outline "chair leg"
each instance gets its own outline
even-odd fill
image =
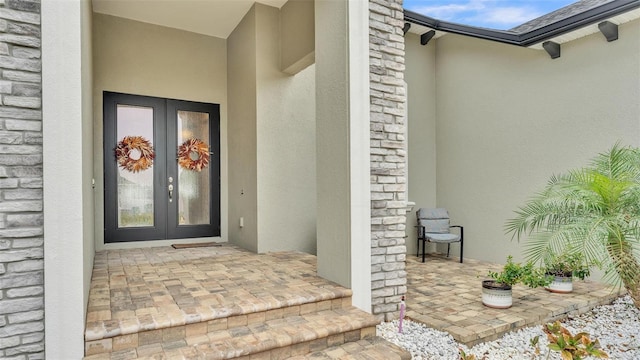
[[[447,254],[447,259],[449,257],[450,253],[450,243],[446,244],[448,245]]]
[[[460,263],[463,263],[463,236],[461,236],[460,247]]]
[[[420,247],[420,238],[417,238],[417,248],[416,257],[419,257]]]
[[[422,255],[422,260],[423,264],[425,262],[426,248],[426,240],[423,240]]]

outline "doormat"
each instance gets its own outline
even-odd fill
[[[203,247],[222,246],[222,244],[213,242],[207,242],[205,243],[197,243],[177,244],[172,244],[171,246],[175,249],[194,248]]]

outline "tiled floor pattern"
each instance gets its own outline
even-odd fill
[[[351,291],[316,276],[315,256],[293,252],[257,255],[229,245],[225,246],[176,250],[169,247],[98,252],[96,256],[88,309],[86,335],[86,359],[217,359],[228,358],[273,359],[287,358],[338,359],[405,359],[407,353],[375,337],[375,319],[351,306]],[[498,270],[501,266],[469,259],[460,265],[455,257],[429,256],[425,264],[410,255],[407,261],[408,282],[407,317],[452,334],[456,340],[469,345],[494,339],[508,331],[572,314],[585,312],[594,306],[609,302],[618,295],[609,288],[593,282],[576,282],[574,293],[567,295],[553,294],[544,290],[515,286],[513,307],[505,310],[488,309],[481,304],[480,281],[488,270]]]
[[[379,337],[374,337],[346,344],[341,346],[331,347],[325,350],[305,355],[293,356],[288,360],[301,360],[305,359],[318,360],[405,360],[411,360],[411,355],[407,352]]]
[[[218,247],[185,249],[159,248],[103,251],[96,254],[87,315],[86,342],[86,359],[222,359],[227,358],[276,359],[312,353],[316,356],[329,356],[319,351],[334,346],[333,354],[346,351],[345,358],[357,359],[360,353],[389,353],[391,346],[379,341],[358,347],[351,344],[375,337],[376,318],[351,306],[351,291],[316,276],[315,256],[294,252],[288,252],[257,255],[229,245]]]
[[[338,299],[351,296],[351,291],[316,276],[315,271],[315,257],[307,254],[290,252],[265,255],[256,255],[231,246],[205,248],[175,249],[171,247],[104,251],[96,254],[87,315],[86,340],[94,340],[109,336],[129,334],[141,331],[189,324],[253,312],[262,312],[288,305],[300,305],[310,301]]]
[[[532,289],[522,285],[516,285],[513,289],[513,306],[508,309],[497,310],[486,307],[481,303],[481,280],[486,279],[487,272],[500,270],[503,266],[465,258],[463,264],[459,263],[457,257],[448,258],[437,255],[430,255],[424,264],[414,256],[407,256],[408,292],[406,296],[407,318],[423,323],[430,327],[448,332],[458,341],[469,346],[496,339],[505,333],[522,327],[540,324],[567,316],[586,312],[596,306],[612,302],[620,293],[612,288],[596,282],[586,281],[574,281],[574,291],[569,294],[559,294],[551,293],[541,288]]]

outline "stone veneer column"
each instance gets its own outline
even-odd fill
[[[369,0],[370,38],[370,96],[371,170],[371,199],[372,305],[373,313],[388,321],[398,317],[400,298],[406,291],[405,199],[406,182],[405,110],[406,94],[404,84],[404,43],[403,30],[404,20],[402,0]]]
[[[42,146],[40,6],[39,0],[0,0],[0,228],[0,358],[31,359],[44,359],[43,237]]]

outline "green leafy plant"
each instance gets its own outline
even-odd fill
[[[563,360],[581,360],[588,356],[599,358],[608,358],[608,354],[600,349],[599,341],[590,339],[588,333],[583,332],[573,335],[557,321],[554,323],[546,324],[543,329],[547,336],[549,342],[548,346],[550,350],[547,357],[548,360],[551,351],[559,352]]]
[[[550,255],[560,254],[565,248],[584,255],[585,264],[602,264],[606,270],[605,278],[615,283],[623,285],[630,294],[636,306],[640,307],[640,148],[621,147],[617,143],[612,149],[595,157],[587,167],[569,172],[563,175],[553,176],[544,190],[527,201],[525,205],[516,211],[516,217],[507,222],[505,230],[519,240],[525,236],[527,243],[525,254],[528,260],[538,262]]]
[[[503,270],[499,272],[489,271],[488,276],[493,279],[497,283],[509,286],[512,286],[518,283],[521,283],[532,288],[549,285],[553,279],[545,274],[543,270],[535,267],[533,263],[529,262],[523,265],[520,263],[513,263],[513,256],[508,256],[506,264],[503,266]]]
[[[476,359],[475,355],[471,354],[466,354],[464,350],[461,348],[459,348],[459,353],[460,357],[459,360],[474,360]]]
[[[573,253],[565,252],[557,256],[551,256],[549,259],[545,260],[545,272],[550,275],[557,276],[561,276],[577,278],[583,280],[590,275],[590,266],[585,263],[582,255],[578,253]]]
[[[541,352],[539,347],[538,345],[540,337],[540,335],[538,335],[530,339],[530,346],[534,348],[534,355],[533,357],[532,355],[532,359],[536,357],[535,356],[540,355]]]

